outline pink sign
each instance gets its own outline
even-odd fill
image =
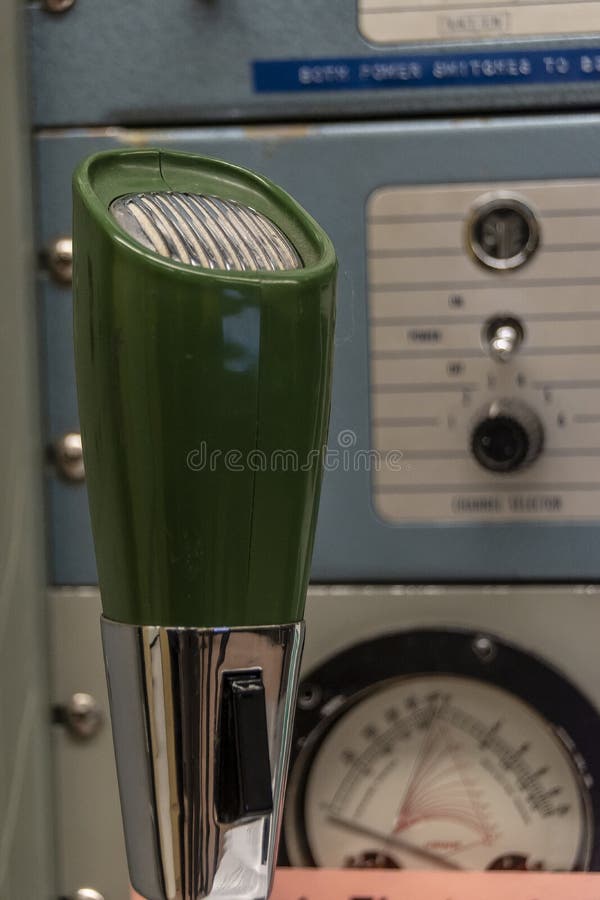
[[[277,873],[271,900],[508,900],[600,900],[600,874],[574,873],[561,874],[547,873],[431,873],[364,870],[280,869]],[[144,900],[134,893],[131,900]]]

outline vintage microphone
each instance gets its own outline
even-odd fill
[[[102,629],[121,802],[131,883],[147,900],[195,900],[205,897],[255,900],[269,895],[276,853],[303,636],[302,618],[310,566],[329,413],[334,320],[335,254],[329,238],[300,206],[267,179],[229,164],[191,155],[149,149],[100,153],[83,162],[74,175],[74,274],[76,367],[84,457],[103,609]]]

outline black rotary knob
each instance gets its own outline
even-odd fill
[[[500,399],[492,402],[481,411],[475,423],[471,438],[471,450],[478,463],[489,471],[507,473],[521,469],[532,463],[542,451],[544,438],[543,427],[536,413],[520,401],[509,399]]]

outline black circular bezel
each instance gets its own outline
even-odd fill
[[[586,792],[590,817],[590,850],[587,871],[600,871],[600,842],[596,839],[600,817],[600,714],[585,696],[556,669],[535,655],[521,649],[490,633],[453,629],[419,629],[384,635],[352,646],[338,653],[304,676],[300,685],[315,685],[320,693],[320,704],[310,709],[297,708],[294,729],[290,770],[297,782],[294,803],[294,809],[286,809],[279,856],[279,864],[290,865],[286,842],[286,831],[290,815],[294,819],[296,835],[308,865],[315,866],[303,821],[306,784],[311,766],[322,742],[332,726],[353,706],[381,683],[407,676],[442,674],[472,678],[504,689],[535,709],[553,729],[567,735],[570,746],[563,740],[565,751],[575,760],[576,754],[580,762],[574,766],[580,772],[582,792]],[[493,641],[495,653],[484,659],[474,650],[474,642],[483,636]],[[301,754],[301,771],[293,772]]]

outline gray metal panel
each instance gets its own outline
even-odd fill
[[[342,649],[380,635],[413,628],[464,628],[509,640],[526,651],[537,654],[575,684],[596,707],[600,708],[600,662],[597,651],[597,638],[600,628],[600,605],[597,587],[463,587],[338,585],[330,587],[316,586],[309,590],[306,609],[307,637],[302,670],[308,672]],[[125,860],[112,746],[108,727],[89,744],[76,745],[64,735],[57,734],[57,763],[61,777],[62,854],[69,860],[68,877],[60,883],[64,891],[78,882],[105,892],[106,900],[129,900],[124,886]],[[49,592],[55,634],[61,637],[61,647],[68,652],[67,664],[58,662],[54,698],[62,701],[72,690],[94,690],[104,710],[107,710],[99,626],[100,602],[98,591],[62,589]],[[75,628],[82,640],[77,641],[73,633]],[[63,636],[73,634],[65,645]]]
[[[73,738],[63,726],[55,726],[53,735],[54,765],[56,791],[55,812],[58,843],[59,882],[58,891],[60,897],[73,897],[78,888],[87,887],[99,891],[106,900],[129,900],[129,885],[117,785],[100,631],[101,602],[97,590],[83,589],[78,591],[54,591],[49,594],[52,662],[51,685],[53,704],[63,706],[75,692],[90,693],[98,703],[103,719],[101,730],[89,740]],[[31,900],[37,900],[37,895],[30,894]]]
[[[70,288],[55,284],[45,273],[38,275],[41,285],[41,354],[47,372],[44,380],[46,429],[50,438],[79,429],[78,421],[72,331],[72,301]],[[96,582],[94,551],[86,490],[83,484],[69,484],[58,478],[49,478],[47,482],[47,540],[50,560],[51,580],[61,583],[87,584]],[[71,225],[68,221],[64,232],[68,233]],[[46,210],[39,209],[38,216]],[[69,213],[70,218],[70,196],[69,192]],[[66,187],[70,193],[70,183]]]
[[[600,175],[600,116],[578,116],[372,124],[214,129],[48,133],[39,136],[37,150],[40,193],[40,241],[45,242],[70,228],[70,175],[73,167],[85,154],[115,146],[151,144],[218,156],[262,171],[290,191],[328,230],[339,253],[340,269],[333,407],[330,434],[333,447],[340,432],[350,428],[357,436],[356,450],[369,449],[367,314],[365,299],[364,210],[366,197],[379,185],[596,176]],[[313,570],[314,580],[391,581],[593,580],[600,576],[599,525],[515,524],[386,526],[371,511],[369,472],[327,471],[323,491]],[[85,493],[78,488],[63,486],[51,490],[54,556],[53,579],[60,583],[90,582],[95,579],[89,532],[81,527],[85,519]],[[75,420],[72,383],[65,374],[71,367],[70,311],[66,296],[48,292],[46,281],[42,282],[42,300],[48,316],[56,317],[48,347],[48,396],[55,399],[50,410],[51,434]]]
[[[34,94],[34,120],[39,126],[114,123],[135,124],[328,117],[439,111],[513,109],[593,105],[600,99],[600,84],[497,85],[493,87],[425,88],[320,92],[316,94],[256,94],[252,87],[251,64],[253,60],[380,56],[426,49],[428,45],[381,48],[370,46],[358,33],[356,0],[262,0],[256,3],[239,0],[143,0],[137,2],[80,0],[66,13],[51,16],[38,4],[29,5]],[[485,42],[460,45],[462,51],[542,47],[540,41]],[[552,47],[599,46],[596,37],[547,41]],[[458,50],[455,43],[445,51]]]
[[[3,211],[0,223],[0,418],[3,427],[0,445],[0,897],[39,900],[54,898],[50,804],[50,778],[45,611],[40,462],[41,456],[34,314],[30,199],[27,188],[30,178],[22,86],[20,1],[0,4],[0,108],[2,112],[2,140],[0,144],[0,167],[4,174]]]

